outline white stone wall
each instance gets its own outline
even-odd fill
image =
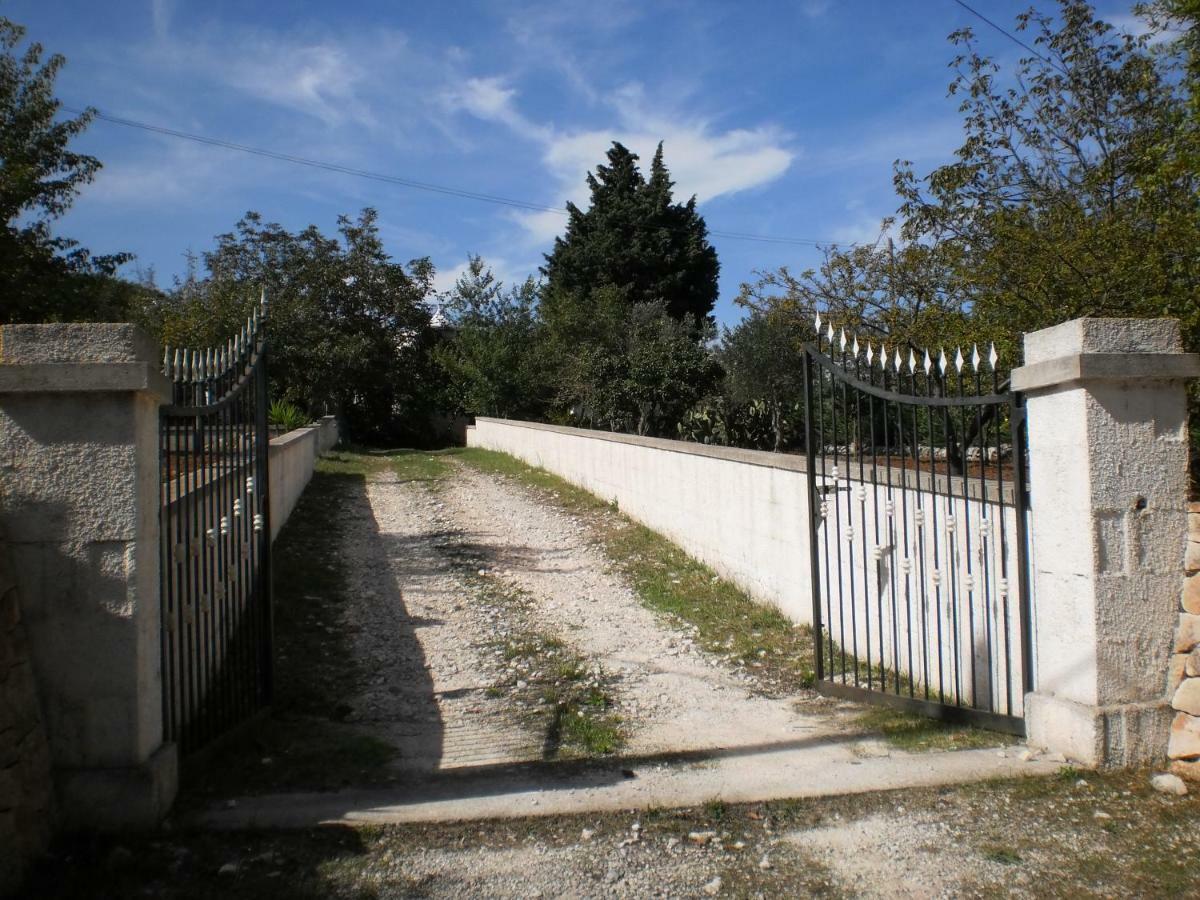
[[[271,540],[275,539],[290,515],[313,474],[316,459],[334,446],[338,440],[338,430],[335,416],[326,416],[313,425],[299,428],[273,439],[269,448],[270,512]]]

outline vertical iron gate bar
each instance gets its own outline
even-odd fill
[[[824,680],[823,640],[819,552],[817,543],[822,499],[818,496],[813,442],[814,434],[813,424],[812,363],[805,353],[803,377],[805,404],[805,447],[809,510],[809,523],[810,580],[813,605],[813,627],[815,676],[819,680]]]
[[[1031,618],[1031,601],[1029,583],[1027,536],[1029,501],[1026,448],[1027,424],[1023,395],[1013,392],[1012,397],[1012,420],[1011,425],[1014,468],[1014,509],[1017,520],[1017,561],[1020,603],[1019,613],[1022,641],[1021,652],[1022,658],[1023,694],[1034,690],[1034,674],[1032,668],[1033,652]]]

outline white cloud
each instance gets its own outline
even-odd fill
[[[516,91],[497,79],[472,79],[454,95],[455,107],[480,119],[502,123],[518,134],[542,143],[542,158],[556,185],[556,206],[569,200],[581,205],[588,199],[584,175],[601,161],[614,140],[620,142],[639,155],[643,166],[647,166],[661,140],[665,157],[675,184],[676,197],[682,200],[696,195],[698,203],[765,185],[784,174],[797,156],[788,146],[788,136],[775,126],[718,131],[705,119],[691,119],[649,108],[639,84],[626,85],[614,92],[606,102],[618,121],[615,127],[566,131],[528,121],[516,108]],[[561,233],[567,221],[560,213],[537,211],[512,214],[534,242],[543,243]]]
[[[501,256],[483,256],[485,264],[506,290],[523,283],[528,276],[537,277],[538,263],[514,263]],[[442,293],[452,289],[457,280],[469,270],[469,260],[465,260],[452,267],[445,268],[439,267],[434,280],[435,292]]]
[[[150,0],[152,24],[155,36],[160,40],[165,40],[169,29],[173,6],[172,0]]]
[[[1150,43],[1155,44],[1163,43],[1174,39],[1180,35],[1176,31],[1154,31],[1150,24],[1144,19],[1132,13],[1115,13],[1103,17],[1105,21],[1119,31],[1127,33],[1135,37],[1150,35]]]
[[[451,111],[464,111],[482,120],[502,124],[524,137],[535,140],[547,140],[552,135],[549,128],[532,123],[518,111],[515,105],[516,90],[506,86],[502,78],[469,78],[460,86],[445,92],[445,102]]]

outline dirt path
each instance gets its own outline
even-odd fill
[[[435,482],[403,482],[390,469],[374,474],[348,516],[342,551],[351,575],[349,621],[353,629],[355,654],[367,673],[366,686],[349,701],[351,719],[400,749],[400,767],[407,771],[445,770],[539,759],[546,755],[545,717],[530,714],[530,701],[498,687],[512,681],[502,642],[524,626],[554,637],[604,675],[627,740],[625,751],[634,755],[769,744],[827,733],[836,728],[831,716],[798,711],[796,698],[771,699],[753,694],[745,676],[702,652],[688,635],[667,625],[640,604],[633,591],[591,541],[587,527],[568,514],[542,505],[517,484],[481,473],[455,460],[452,474]],[[489,599],[516,590],[526,602],[519,614],[510,606]]]

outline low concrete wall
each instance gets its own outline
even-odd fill
[[[271,539],[274,540],[287,520],[312,476],[316,459],[338,443],[338,428],[335,416],[325,416],[313,425],[297,429],[275,438],[270,442],[269,457],[269,482]]]

